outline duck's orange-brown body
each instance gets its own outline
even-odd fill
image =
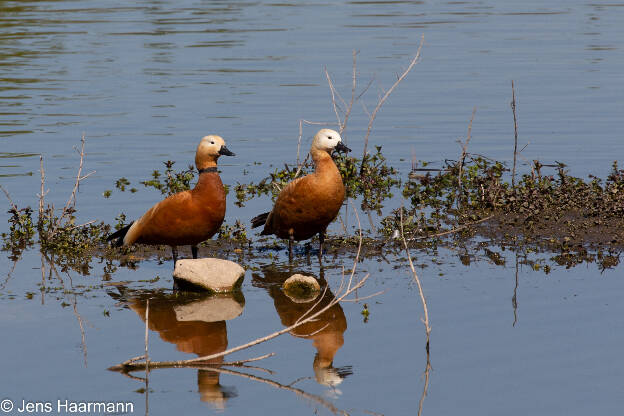
[[[226,208],[226,199],[225,190],[217,170],[217,159],[222,155],[235,156],[225,145],[224,141],[220,136],[211,135],[203,137],[197,148],[195,159],[195,163],[200,175],[196,186],[191,190],[183,191],[170,196],[152,207],[140,218],[128,226],[110,235],[107,240],[116,240],[116,245],[130,245],[135,243],[172,245],[174,260],[176,259],[176,252],[175,247],[181,245],[191,245],[193,257],[197,257],[197,244],[212,237],[219,229],[224,219]]]
[[[319,258],[322,258],[324,236],[327,226],[336,218],[344,200],[345,190],[340,173],[331,156],[332,150],[349,151],[347,147],[342,144],[339,133],[330,129],[321,129],[315,136],[311,146],[310,153],[315,165],[315,172],[304,177],[295,180],[288,184],[280,193],[271,212],[258,215],[251,220],[253,228],[264,225],[261,235],[273,234],[281,238],[289,239],[289,258],[292,259],[292,247],[294,239],[298,241],[308,239],[319,233]]]
[[[313,151],[312,156],[316,166],[315,172],[289,183],[280,193],[270,214],[267,219],[262,234],[274,234],[279,237],[287,239],[292,235],[296,241],[312,238],[317,233],[324,232],[327,227],[336,217],[343,203],[345,191],[340,173],[330,155],[324,151]]]
[[[125,246],[136,243],[151,244],[165,244],[173,246],[184,245],[196,245],[212,237],[219,229],[224,220],[226,208],[226,197],[224,188],[218,173],[202,173],[194,189],[177,193],[156,204],[131,226],[123,240]]]

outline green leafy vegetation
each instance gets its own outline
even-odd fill
[[[380,253],[385,244],[396,244],[401,215],[399,208],[384,213],[384,209],[398,193],[409,203],[403,210],[404,234],[412,246],[434,250],[440,244],[461,245],[465,251],[459,254],[462,264],[468,265],[478,256],[498,265],[506,265],[504,247],[525,252],[524,262],[535,269],[549,273],[550,265],[529,259],[529,255],[547,250],[556,254],[550,258],[553,263],[568,267],[585,262],[595,262],[610,268],[620,261],[611,249],[624,243],[624,173],[615,162],[609,176],[604,180],[594,177],[585,180],[569,175],[564,164],[546,165],[534,160],[530,173],[520,176],[513,187],[509,180],[509,170],[503,163],[480,156],[467,154],[462,162],[447,160],[440,169],[431,169],[426,162],[416,162],[406,179],[389,164],[380,147],[376,147],[375,152],[363,160],[345,155],[336,155],[335,161],[343,177],[347,198],[357,201],[364,212],[378,214],[379,222],[364,232],[363,248],[369,253]],[[2,233],[2,250],[11,252],[12,258],[17,258],[25,248],[38,244],[43,252],[55,257],[55,261],[88,272],[89,257],[93,252],[105,253],[109,274],[115,271],[110,258],[125,256],[127,266],[136,267],[135,249],[127,248],[111,250],[105,244],[105,236],[128,225],[126,214],[120,212],[112,225],[93,222],[77,225],[75,202],[70,198],[66,207],[59,211],[41,201],[39,211],[33,211],[31,207],[19,208],[11,203],[8,232]],[[269,195],[274,200],[285,185],[297,177],[312,172],[313,164],[306,163],[299,167],[286,165],[258,181],[234,185],[235,203],[240,206],[256,198]],[[163,195],[170,195],[190,188],[197,174],[192,166],[180,171],[174,170],[174,161],[165,161],[165,171],[154,170],[150,179],[140,182],[144,187],[156,189]],[[233,223],[223,223],[216,237],[222,249],[251,248],[252,241],[244,221],[236,218]],[[334,250],[356,250],[360,238],[344,233],[338,236],[329,236],[327,246]],[[465,244],[477,235],[503,247],[503,252],[479,245],[470,253]],[[133,190],[130,180],[120,177],[114,187],[120,191]],[[269,238],[258,241],[268,248],[279,249]],[[104,197],[111,197],[112,191],[104,191]]]

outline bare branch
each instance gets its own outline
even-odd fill
[[[40,194],[38,195],[39,199],[39,221],[42,221],[43,217],[44,206],[44,202],[46,193],[44,188],[45,184],[45,173],[43,163],[43,157],[44,156],[40,155],[40,173],[41,179]]]
[[[79,188],[80,181],[90,176],[93,172],[81,177],[84,162],[84,158],[85,154],[84,151],[86,139],[84,132],[81,139],[80,158],[79,167],[77,172],[75,184],[71,194],[59,217],[55,223],[50,235],[54,235],[60,226],[64,218],[69,215],[70,207],[75,206],[76,194]]]
[[[275,353],[270,353],[257,357],[243,360],[239,360],[232,362],[228,362],[220,363],[221,366],[241,366],[246,363],[258,361],[264,359],[269,358],[275,355]]]
[[[417,284],[424,312],[424,323],[426,331],[426,347],[427,355],[429,355],[430,337],[431,327],[430,329],[429,320],[428,309],[426,300],[422,286],[419,278],[414,267],[406,240],[404,235],[403,218],[403,206],[400,209],[400,217],[401,235],[412,273],[413,277]]]
[[[458,187],[459,197],[461,199],[462,191],[462,178],[463,168],[465,160],[467,154],[467,150],[469,142],[470,142],[471,136],[472,125],[477,108],[476,105],[473,109],[472,115],[468,127],[468,131],[466,141],[462,145],[462,152],[459,163],[458,182]],[[458,202],[459,205],[459,198]]]
[[[149,372],[149,361],[150,363],[149,354],[149,347],[148,349],[149,343],[149,297],[146,301],[145,320],[145,356],[144,354],[145,362],[145,369],[146,373]]]
[[[516,108],[515,90],[514,86],[514,82],[512,79],[511,83],[512,89],[512,97],[511,106],[513,115],[514,125],[514,154],[512,172],[512,188],[516,187],[515,186],[516,164],[517,154],[518,130]]]
[[[395,82],[385,93],[378,102],[370,117],[367,132],[365,137],[362,164],[363,164],[367,153],[367,149],[370,132],[371,132],[373,123],[378,112],[386,100],[398,85],[407,75],[415,65],[419,61],[421,52],[424,42],[424,35],[422,35],[420,43],[416,54],[406,69],[398,78]]]
[[[352,83],[351,98],[346,111],[343,123],[340,127],[339,133],[342,135],[343,132],[346,128],[348,120],[352,110],[353,104],[355,100],[356,83],[357,79],[356,65],[356,61],[357,51],[353,49],[352,55],[353,59]]]
[[[9,203],[11,206],[11,208],[17,212],[18,210],[17,206],[14,204],[10,196],[10,195],[6,189],[0,185],[0,189],[3,191],[7,198]]]
[[[337,122],[339,127],[341,128],[342,126],[342,122],[340,118],[338,110],[339,110],[338,105],[336,102],[336,96],[337,96],[344,102],[340,96],[337,91],[336,91],[331,78],[326,68],[325,67],[324,71],[329,85],[332,98],[332,103],[335,114],[337,118]]]

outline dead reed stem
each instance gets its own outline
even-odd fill
[[[431,364],[429,358],[429,354],[427,354],[427,359],[426,368],[424,374],[424,385],[423,390],[419,403],[418,414],[416,415],[421,416],[422,414],[424,400],[427,395],[428,390],[430,373],[431,369]]]
[[[515,283],[513,295],[512,300],[512,304],[514,316],[514,320],[512,325],[514,328],[518,320],[518,313],[517,308],[518,310],[517,293],[519,282],[518,278],[519,276],[519,268],[518,255],[516,251],[515,260]]]
[[[40,222],[43,217],[44,207],[44,202],[46,193],[44,188],[45,186],[45,173],[43,163],[43,157],[44,156],[40,155],[40,173],[41,181],[39,198],[39,220]]]
[[[407,75],[420,59],[421,52],[424,42],[424,34],[423,34],[416,54],[409,64],[405,71],[399,76],[395,82],[385,93],[378,102],[372,113],[370,114],[367,132],[365,136],[363,153],[362,160],[362,164],[360,170],[361,175],[366,157],[369,138],[375,118],[378,112],[392,92],[393,92],[398,85]]]
[[[145,353],[144,357],[145,367],[145,402],[146,416],[149,414],[149,376],[150,370],[149,363],[150,365],[149,352],[149,297],[146,301],[145,320]]]
[[[344,119],[339,132],[341,135],[346,128],[347,124],[355,99],[355,94],[357,83],[356,61],[357,51],[353,49],[352,54],[353,63],[352,66],[352,83],[351,98],[346,111]],[[346,139],[345,142],[346,144]]]
[[[516,189],[515,188],[516,162],[517,160],[517,152],[518,134],[518,130],[516,108],[515,89],[514,85],[514,81],[512,79],[511,83],[512,89],[512,97],[511,106],[513,115],[514,125],[514,152],[512,172],[512,188]]]
[[[11,206],[11,209],[17,212],[18,211],[18,207],[14,204],[10,196],[10,195],[6,189],[0,185],[0,189],[2,190],[6,197],[8,201]]]
[[[86,175],[82,176],[82,171],[84,163],[85,154],[84,152],[86,140],[84,132],[81,139],[80,157],[79,166],[74,186],[72,192],[65,205],[61,212],[61,214],[58,219],[57,219],[51,232],[50,231],[50,236],[54,235],[58,229],[61,225],[65,217],[69,215],[71,207],[75,206],[76,198],[76,194],[79,188],[80,182],[96,172],[94,170]],[[43,186],[44,176],[42,167],[42,188]],[[42,199],[39,204],[43,204]],[[42,191],[41,190],[43,196],[43,189]]]
[[[467,137],[465,143],[460,143],[462,146],[462,152],[459,163],[458,180],[458,190],[459,194],[458,203],[459,205],[459,200],[461,199],[463,187],[462,180],[463,168],[467,154],[467,150],[471,137],[471,133],[474,117],[476,113],[477,108],[476,105],[473,109],[470,121],[468,127]]]
[[[401,235],[408,260],[413,276],[413,277],[417,284],[424,312],[424,318],[423,322],[425,326],[426,332],[426,345],[427,359],[429,359],[430,343],[430,334],[431,330],[429,322],[429,317],[427,304],[422,285],[414,267],[406,240],[404,235],[403,218],[403,207],[401,207],[400,212],[400,217]]]
[[[144,358],[145,358],[146,367],[145,369],[147,374],[149,371],[149,317],[149,297],[146,301],[145,320],[145,354]]]
[[[324,70],[327,81],[329,86],[332,99],[332,105],[337,119],[337,123],[340,129],[343,124],[340,117],[339,112],[339,107],[336,101],[337,96],[346,108],[346,104],[338,92],[335,88],[332,80],[326,68]]]

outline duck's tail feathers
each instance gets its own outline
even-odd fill
[[[251,220],[252,226],[252,228],[256,228],[260,226],[265,225],[267,219],[270,213],[271,212],[266,212],[259,215],[258,215]]]
[[[112,245],[116,247],[122,246],[123,244],[123,240],[128,231],[134,222],[133,222],[128,225],[122,228],[114,233],[110,235],[105,239],[108,241],[113,241]]]

